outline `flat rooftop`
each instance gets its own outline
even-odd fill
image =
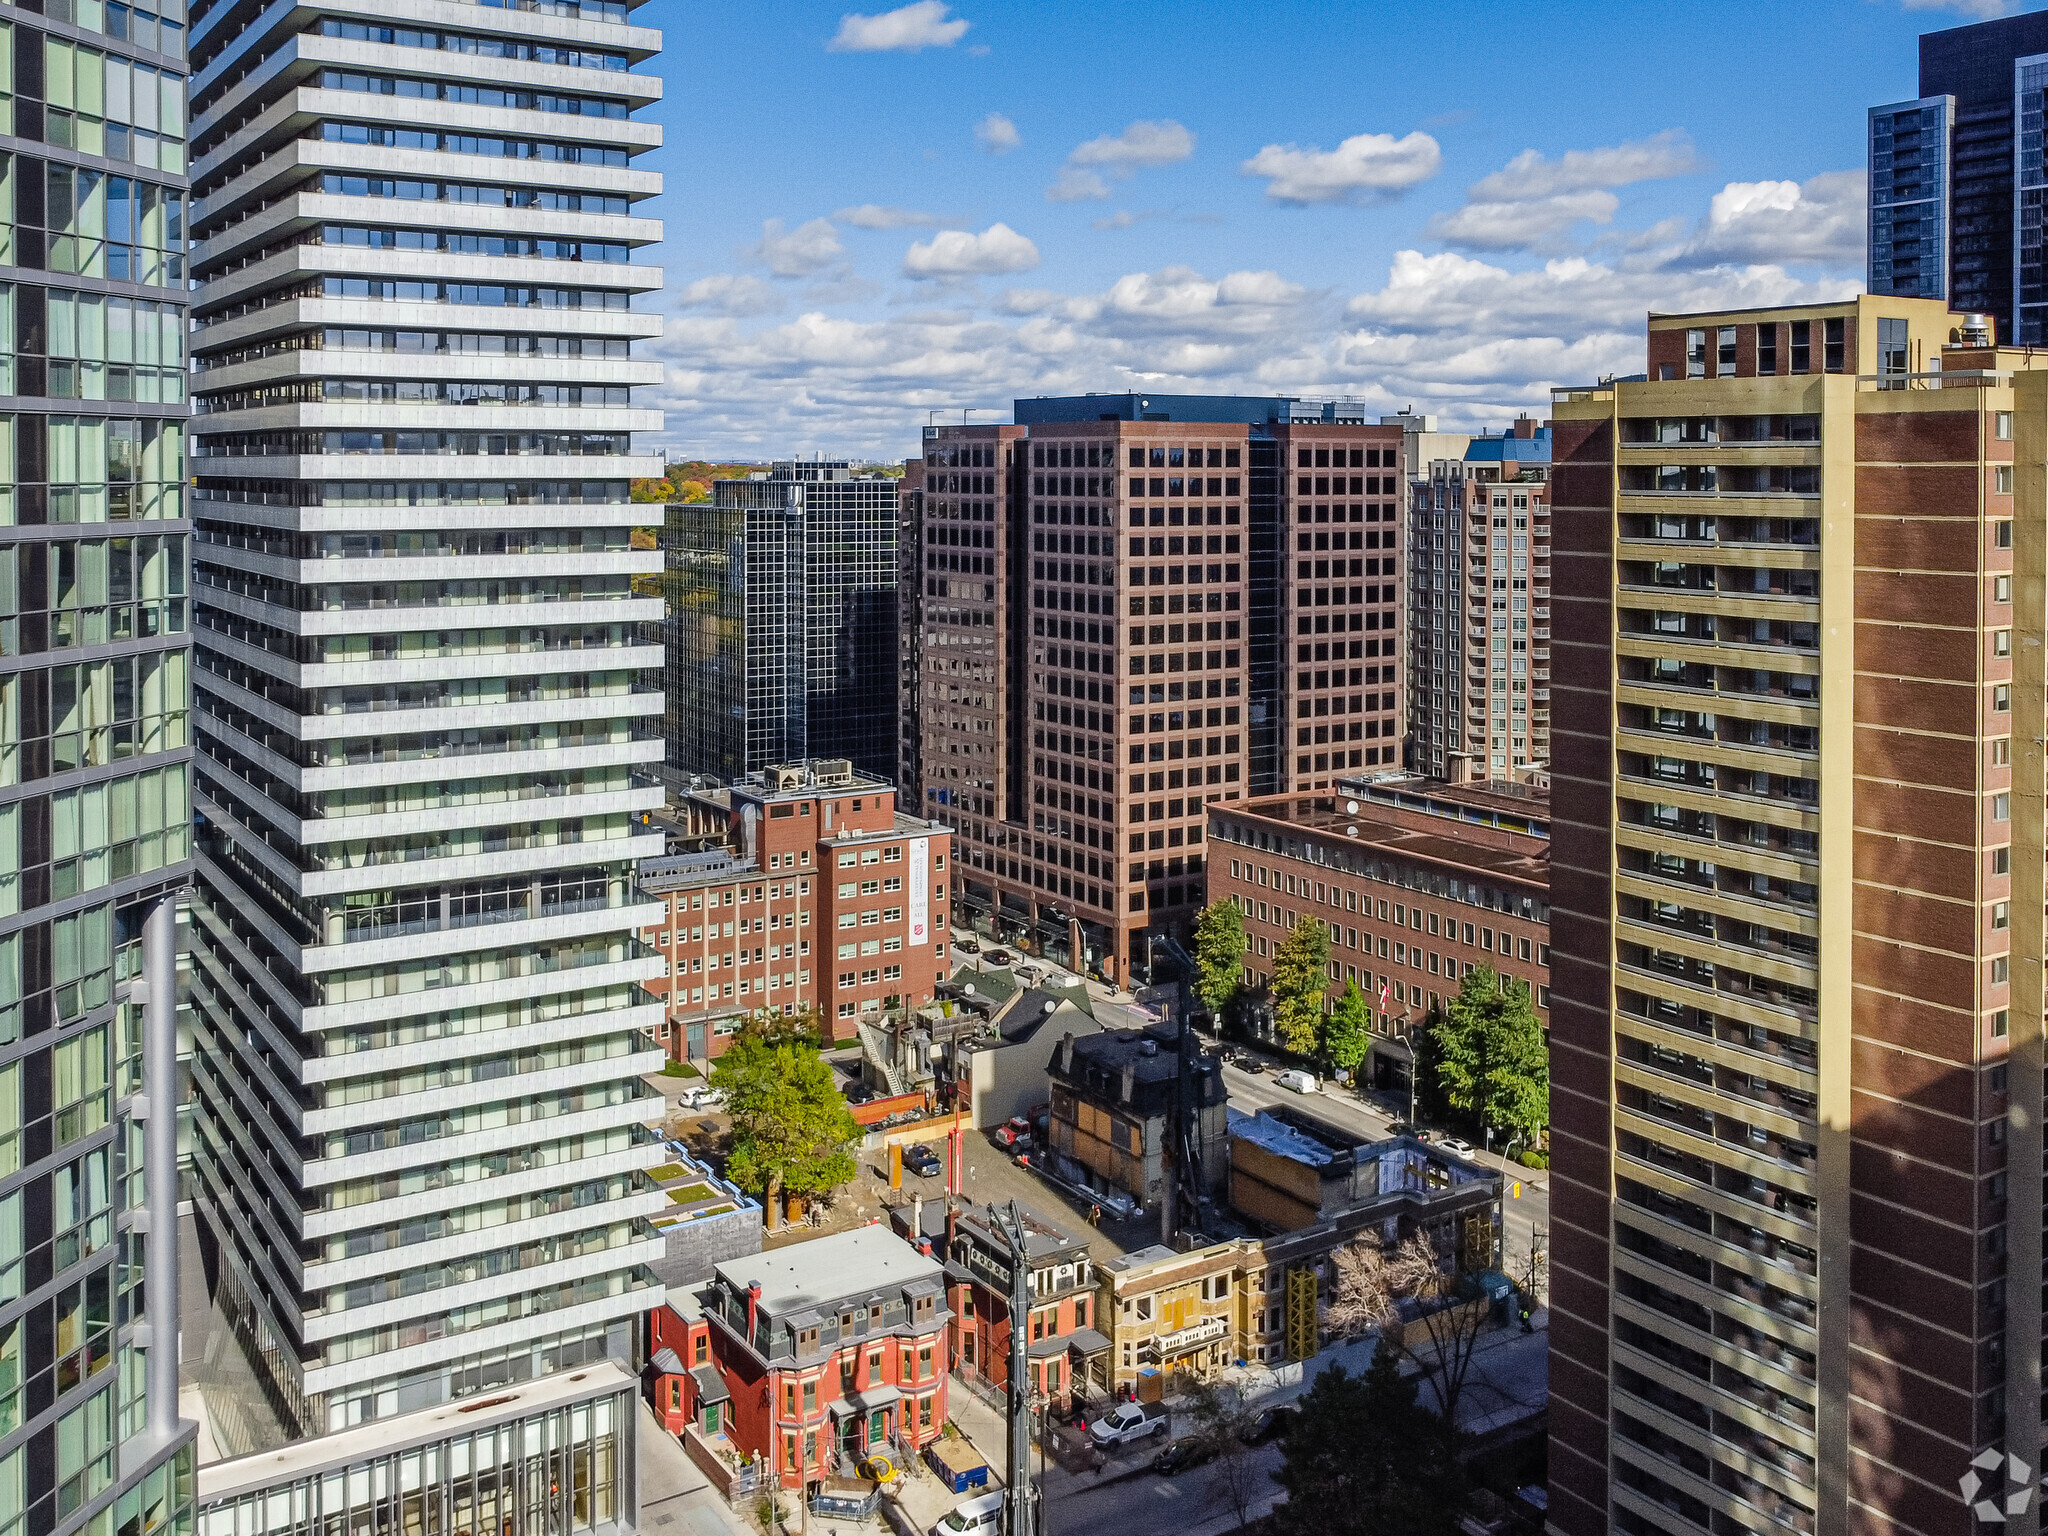
[[[1212,819],[1293,829],[1372,850],[1409,857],[1469,873],[1477,872],[1547,890],[1549,875],[1549,837],[1514,831],[1482,821],[1467,822],[1399,806],[1327,794],[1311,796],[1285,796],[1211,807]]]
[[[743,1296],[755,1281],[762,1286],[761,1305],[775,1316],[852,1296],[896,1290],[920,1280],[941,1281],[944,1267],[920,1253],[884,1225],[871,1225],[719,1263],[714,1269],[718,1277]]]

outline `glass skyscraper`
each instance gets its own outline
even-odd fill
[[[729,781],[773,765],[816,757],[848,759],[862,772],[890,781],[897,770],[899,668],[896,607],[899,483],[893,476],[855,473],[845,461],[785,461],[750,479],[717,481],[712,502],[670,505],[664,529],[668,764],[678,771]]]
[[[0,416],[0,1536],[128,1536],[190,1528],[195,1426],[177,1419],[175,900],[190,875],[188,522],[183,497],[184,12],[178,0],[151,9],[86,0],[46,0],[34,7],[0,4],[0,132],[14,148],[0,155]]]
[[[436,5],[431,17],[348,3],[308,10],[217,0],[193,13],[193,277],[200,769],[194,976],[197,1205],[220,1251],[216,1299],[283,1435],[320,1434],[611,1355],[631,1366],[661,1244],[645,1219],[664,1202],[640,1170],[659,1161],[659,1103],[638,1077],[663,1059],[648,1033],[661,1013],[639,984],[662,966],[635,938],[658,909],[636,903],[635,860],[663,847],[636,819],[662,797],[636,770],[658,761],[660,693],[640,680],[662,654],[645,636],[661,605],[631,590],[658,557],[632,550],[628,480],[661,472],[629,439],[660,424],[629,397],[660,374],[628,353],[661,322],[633,306],[662,276],[634,258],[661,230],[634,212],[660,179],[635,165],[661,132],[633,115],[661,93],[642,66],[661,46],[619,0]],[[255,1415],[216,1414],[234,1452],[259,1439]]]

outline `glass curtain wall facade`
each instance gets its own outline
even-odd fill
[[[1955,109],[1953,97],[1943,96],[1873,108],[1869,112],[1869,181],[1868,284],[1873,293],[1946,299],[1948,291],[1948,193]]]
[[[662,798],[635,770],[660,758],[653,601],[631,591],[658,558],[632,550],[628,480],[662,472],[630,439],[660,424],[629,397],[659,371],[628,356],[661,322],[633,306],[662,276],[634,258],[661,230],[633,210],[660,182],[634,164],[661,136],[633,115],[661,93],[642,66],[661,45],[620,3],[432,4],[395,25],[376,5],[300,9],[220,0],[193,13],[195,484],[201,738],[194,978],[197,1203],[221,1253],[216,1298],[286,1434],[330,1432],[609,1355],[630,1362],[661,1244],[644,1219],[663,1202],[646,1178],[660,1103],[638,1079],[662,1060],[649,1032],[661,1013],[639,984],[662,964],[635,939],[659,910],[638,900],[634,861],[663,847],[636,819]]]
[[[0,1263],[0,1532],[7,1536],[129,1535],[191,1528],[194,1426],[176,1419],[176,1337],[153,1351],[141,1326],[176,1312],[175,985],[147,1001],[143,930],[168,964],[175,949],[174,899],[190,875],[188,519],[183,499],[184,35],[182,6],[147,11],[90,0],[48,0],[0,10],[0,187]],[[170,1035],[170,1067],[146,1049],[146,1018]],[[165,1108],[157,1123],[147,1120],[147,1089]],[[145,1219],[152,1204],[169,1207],[172,1221]],[[167,1157],[150,1124],[172,1131]]]
[[[889,782],[897,770],[900,663],[897,644],[898,480],[854,471],[846,461],[783,461],[761,476],[715,482],[712,503],[669,506],[664,533],[668,766],[729,782],[774,765],[815,757],[848,759],[860,771]]]

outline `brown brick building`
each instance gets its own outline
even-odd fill
[[[1547,1019],[1550,994],[1548,897],[1549,809],[1544,792],[1512,783],[1450,785],[1414,779],[1341,781],[1332,793],[1273,797],[1215,809],[1211,815],[1210,899],[1234,900],[1245,916],[1247,984],[1262,992],[1270,983],[1273,955],[1300,919],[1320,921],[1330,932],[1332,997],[1355,979],[1373,1004],[1374,1045],[1362,1070],[1365,1080],[1382,1089],[1406,1088],[1411,1057],[1406,1037],[1459,988],[1464,974],[1481,963],[1530,986],[1539,1016]],[[1270,1038],[1271,1011],[1254,1006],[1251,1027]]]
[[[1125,981],[1151,941],[1182,941],[1203,898],[1205,806],[1330,780],[1334,774],[1398,762],[1402,735],[1399,426],[1379,427],[1334,404],[1310,421],[1301,401],[1095,396],[1018,402],[1018,426],[930,427],[918,473],[905,481],[906,545],[921,568],[905,583],[902,615],[915,679],[901,760],[906,792],[960,826],[962,921],[1075,968]]]
[[[844,761],[821,760],[772,768],[725,789],[696,791],[693,800],[724,805],[732,827],[729,847],[642,861],[640,886],[662,908],[661,922],[642,935],[666,960],[664,974],[646,983],[668,1005],[661,1040],[670,1058],[703,1060],[717,1055],[742,1018],[766,1006],[789,1014],[815,1004],[836,1039],[852,1038],[861,1017],[878,1017],[895,999],[908,1008],[930,1000],[936,980],[948,973],[952,829],[896,811],[894,787],[851,770]]]
[[[1561,392],[1554,410],[1553,1102],[1550,1524],[1559,1532],[1935,1532],[1972,1528],[1959,1488],[1974,1456],[1995,1452],[1988,1492],[2003,1501],[2003,1453],[2041,1465],[2042,663],[2048,376],[2027,353],[1950,344],[1959,318],[1927,300],[1867,298],[1786,310],[1650,318],[1648,380]]]

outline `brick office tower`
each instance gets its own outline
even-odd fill
[[[1561,393],[1555,409],[1555,629],[1552,893],[1553,1223],[1550,1523],[1559,1532],[1956,1532],[1972,1525],[1958,1487],[1974,1457],[1991,1452],[1990,1494],[2003,1502],[2003,1450],[2038,1468],[2041,1443],[2042,587],[2048,380],[2022,352],[1943,346],[1955,319],[1926,299],[1866,297],[1833,305],[1649,320],[1649,380]],[[1914,355],[1941,360],[1940,374],[1908,372]],[[2007,1165],[2020,1179],[2008,1223]],[[2033,1507],[2006,1528],[2038,1529]]]
[[[960,919],[1077,968],[1127,980],[1152,941],[1182,943],[1204,897],[1203,808],[1210,801],[1331,784],[1333,775],[1398,763],[1401,737],[1399,529],[1401,426],[1366,425],[1355,407],[1277,399],[1109,395],[1017,401],[1017,426],[927,428],[923,498],[919,783],[928,812],[941,805],[960,830]]]

